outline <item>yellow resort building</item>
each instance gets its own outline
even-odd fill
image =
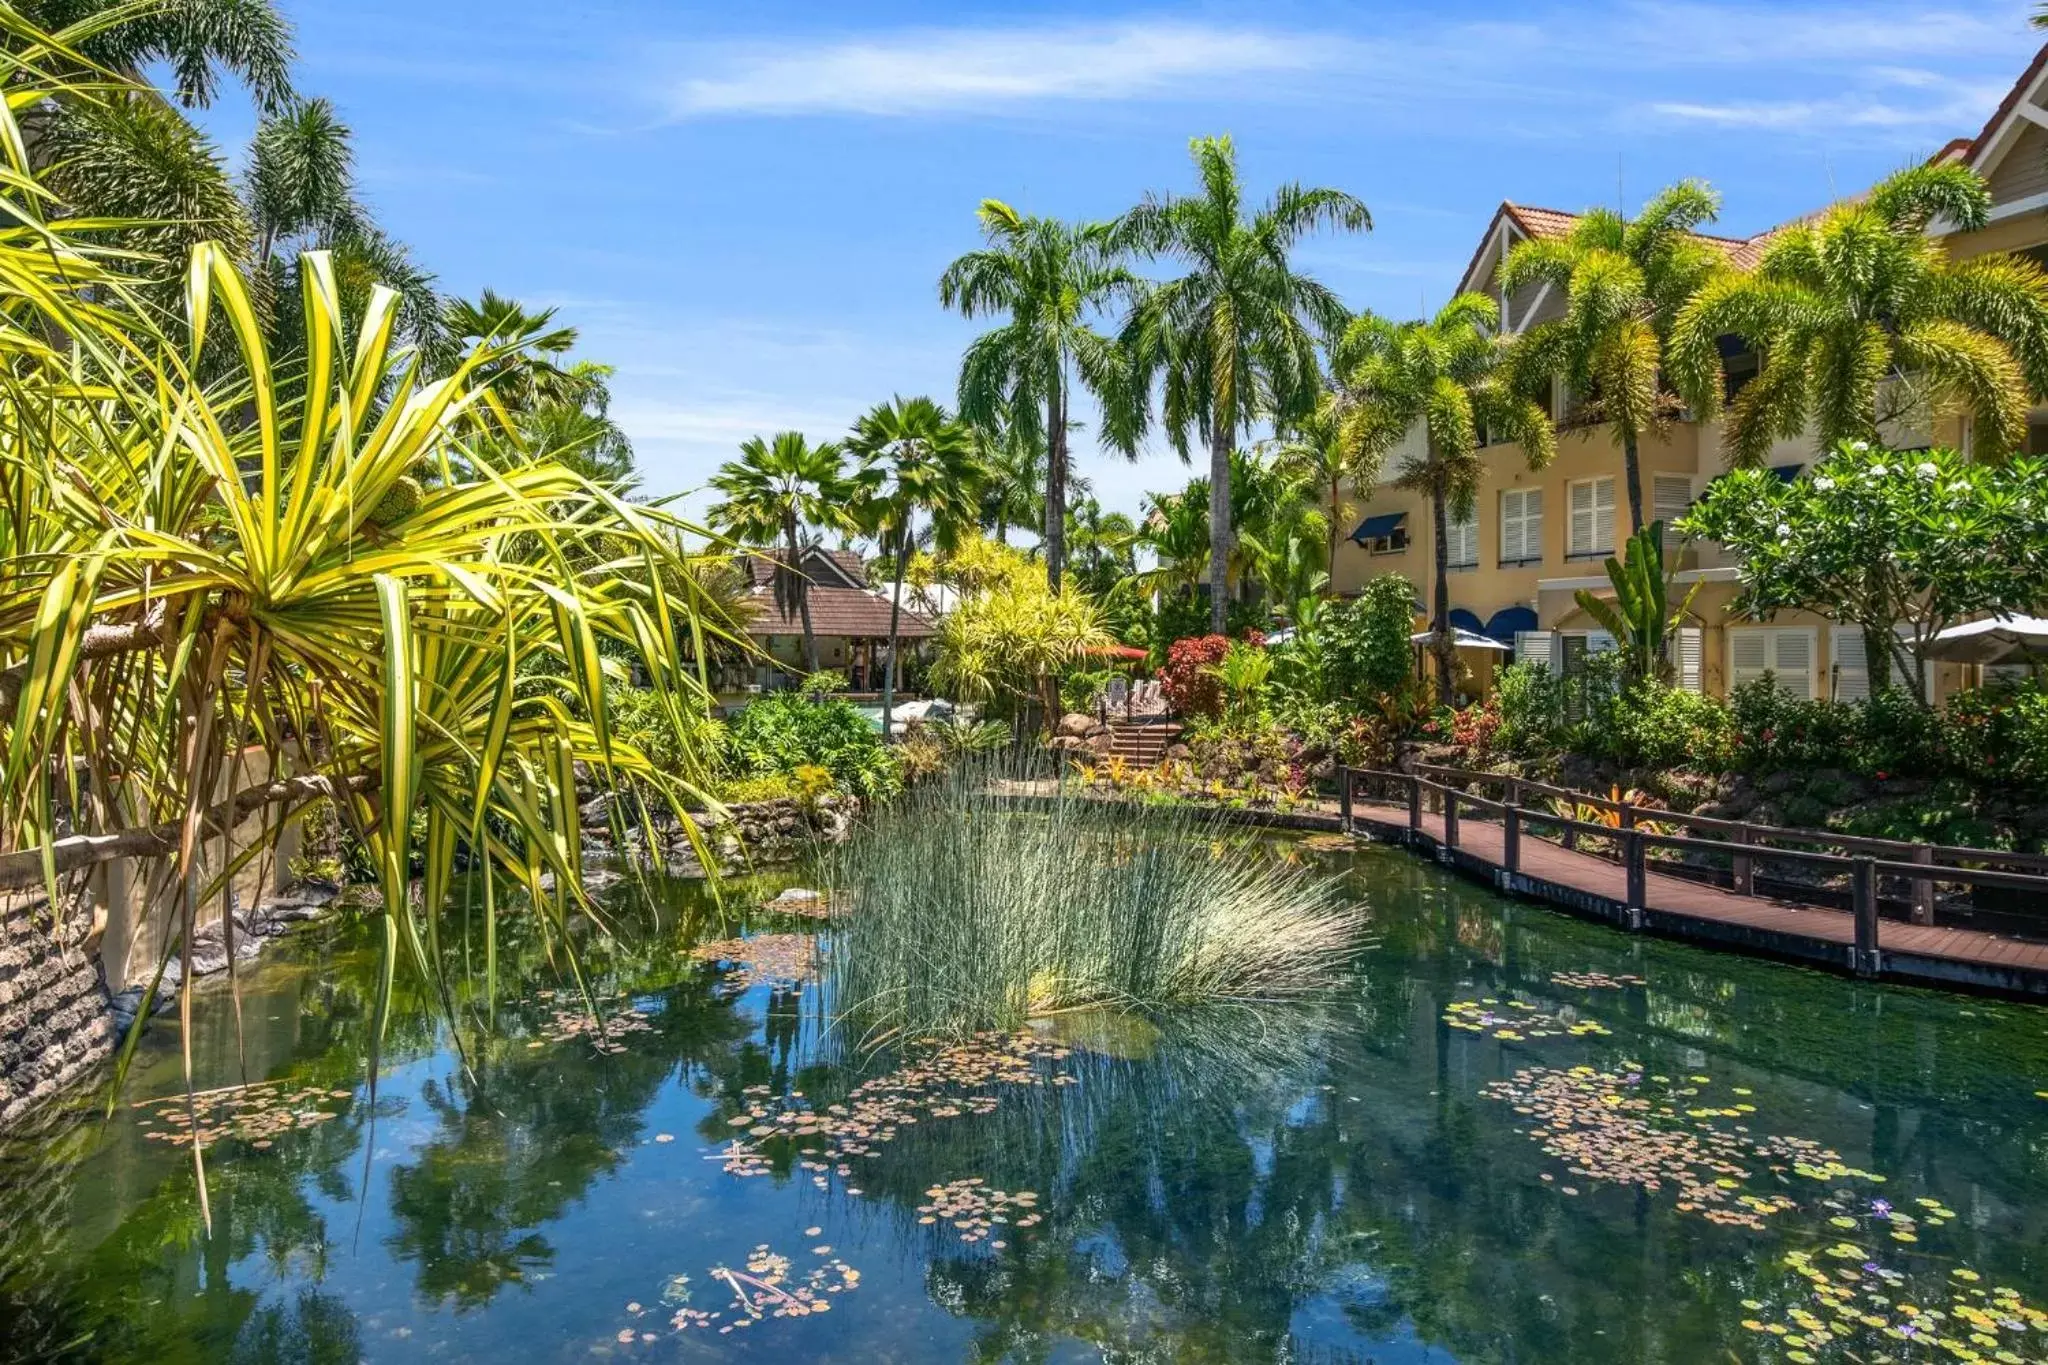
[[[1628,510],[1622,451],[1608,426],[1568,426],[1558,434],[1556,459],[1534,472],[1518,444],[1485,444],[1484,470],[1471,519],[1446,530],[1453,626],[1487,637],[1510,650],[1460,649],[1470,694],[1488,691],[1493,670],[1510,659],[1538,659],[1562,676],[1576,671],[1583,656],[1615,647],[1577,604],[1578,590],[1608,595],[1604,561],[1627,536]],[[1679,595],[1698,589],[1673,647],[1679,684],[1718,695],[1770,671],[1781,688],[1803,696],[1848,700],[1868,694],[1860,631],[1812,612],[1784,612],[1763,623],[1734,612],[1737,568],[1717,545],[1666,537]],[[1951,142],[1935,159],[1966,163],[1986,178],[1994,200],[1990,223],[1977,233],[1944,233],[1939,222],[1929,229],[1955,258],[2008,250],[2048,266],[2048,48],[2044,46],[1977,136]],[[1338,552],[1332,590],[1353,595],[1370,579],[1395,571],[1411,580],[1419,603],[1431,603],[1434,556],[1432,516],[1427,497],[1383,484],[1347,489],[1338,512],[1353,528]],[[1499,268],[1517,242],[1564,236],[1577,214],[1504,202],[1494,215],[1457,287],[1497,298],[1504,331],[1518,332],[1560,314],[1563,298],[1545,286],[1509,296],[1495,284]],[[1673,521],[1725,467],[1720,421],[1699,422],[1682,415],[1638,448],[1645,520]],[[1970,451],[1968,419],[1945,418],[1926,431],[1886,431],[1887,442],[1905,451],[1940,444]],[[1819,452],[1811,437],[1779,442],[1765,463],[1782,477],[1795,477]],[[1753,266],[1771,232],[1748,238],[1705,237],[1739,266]],[[1732,396],[1756,371],[1756,357],[1731,344],[1724,349],[1725,385]],[[1938,698],[1970,681],[1963,666],[1940,665],[1929,681]],[[2028,452],[2048,453],[2048,404],[2030,421]],[[1405,445],[1387,456],[1383,478],[1392,480],[1411,452]],[[1565,417],[1560,393],[1552,416]]]

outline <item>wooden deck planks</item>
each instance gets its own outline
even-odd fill
[[[1723,889],[1651,871],[1646,878],[1644,909],[1654,914],[1698,920],[1811,944],[1817,959],[1854,945],[1854,919],[1847,911],[1797,905],[1761,896],[1744,897]],[[1992,974],[1983,982],[1943,975],[1954,984],[1981,984],[1988,988],[2048,994],[2048,945],[1954,927],[1921,925],[1886,919],[1879,925],[1879,946],[1883,954],[1904,954]],[[1626,903],[1627,875],[1619,864],[1530,836],[1525,829],[1520,844],[1520,875],[1618,903]],[[1505,830],[1495,822],[1461,819],[1456,852],[1502,870],[1505,858]],[[1408,829],[1407,807],[1360,800],[1353,803],[1353,819],[1384,828]],[[1421,833],[1440,847],[1445,842],[1442,814],[1423,812]],[[1884,971],[1880,974],[1932,979],[1923,973]],[[1697,937],[1726,938],[1702,924]]]

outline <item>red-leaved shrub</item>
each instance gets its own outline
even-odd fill
[[[1212,718],[1222,713],[1223,698],[1221,684],[1210,670],[1224,658],[1231,642],[1220,633],[1177,640],[1169,647],[1167,661],[1158,674],[1162,690],[1175,711],[1187,717]]]

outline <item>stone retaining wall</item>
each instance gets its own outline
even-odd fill
[[[35,1106],[81,1080],[111,1056],[118,1040],[96,966],[82,949],[92,926],[89,912],[76,913],[60,932],[52,930],[46,900],[39,896],[0,900],[0,1128],[9,1125]]]

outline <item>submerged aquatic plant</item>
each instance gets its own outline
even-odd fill
[[[1362,913],[1331,874],[1273,857],[1214,813],[1054,796],[1027,808],[988,791],[981,775],[970,774],[895,804],[832,857],[832,882],[859,907],[834,933],[831,947],[839,1013],[863,1040],[1018,1028],[1034,1018],[1090,1007],[1149,1009],[1204,1003],[1272,1001],[1304,997],[1333,985],[1361,946]]]

